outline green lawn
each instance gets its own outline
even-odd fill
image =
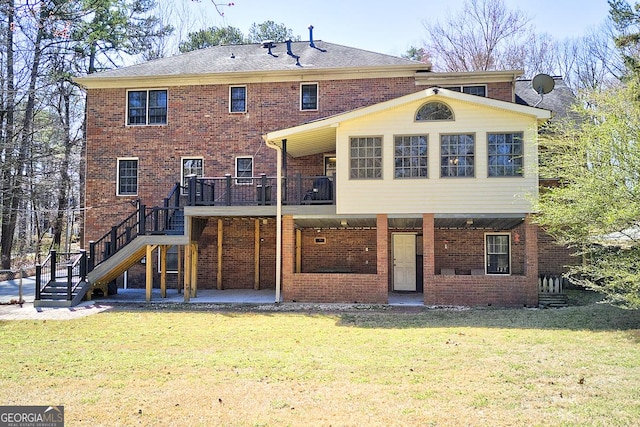
[[[0,354],[3,364],[0,373],[0,405],[65,405],[66,426],[307,426],[623,426],[640,425],[640,313],[592,303],[584,303],[566,309],[544,310],[517,309],[435,310],[365,310],[334,313],[308,312],[207,311],[180,305],[166,310],[112,310],[81,319],[62,321],[0,321]]]

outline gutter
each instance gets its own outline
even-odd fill
[[[281,303],[281,276],[282,254],[282,173],[282,147],[267,139],[266,135],[262,135],[267,146],[277,151],[276,196],[276,251],[275,262],[276,286],[275,303]]]

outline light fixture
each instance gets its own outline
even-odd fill
[[[344,219],[340,221],[341,226],[346,227],[348,225],[347,220]]]
[[[466,225],[470,226],[473,225],[474,222],[473,219],[470,218],[466,220]]]

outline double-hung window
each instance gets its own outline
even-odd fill
[[[133,90],[127,92],[127,125],[161,125],[167,123],[167,90]]]
[[[448,135],[441,135],[441,177],[474,177],[474,161],[475,143],[473,134],[452,134]]]
[[[394,148],[395,150],[395,165],[394,178],[427,178],[427,135],[421,135],[419,136],[396,136]]]
[[[204,175],[203,170],[203,157],[185,157],[181,159],[182,164],[181,167],[182,194],[187,194],[187,189],[189,178],[193,176],[197,177],[201,177]]]
[[[486,272],[488,274],[511,274],[510,247],[510,234],[485,234]]]
[[[249,156],[244,157],[236,157],[236,184],[251,184],[253,181],[253,158]]]
[[[355,179],[378,179],[382,178],[382,137],[352,137],[350,140],[350,178]]]
[[[138,194],[138,158],[119,158],[117,161],[117,196],[129,196]]]
[[[247,110],[246,100],[247,90],[246,86],[230,86],[230,113],[245,113]]]
[[[311,83],[309,84],[301,84],[300,99],[300,109],[304,111],[305,110],[318,110],[318,83]]]
[[[488,147],[488,177],[514,176],[523,176],[523,133],[490,133],[487,135]]]

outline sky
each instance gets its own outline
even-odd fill
[[[271,20],[279,24],[284,24],[303,40],[309,40],[309,26],[314,25],[314,39],[387,54],[402,55],[412,46],[421,46],[424,39],[424,22],[438,20],[443,21],[447,16],[461,10],[465,0],[242,0],[233,0],[233,6],[227,6],[229,0],[215,0],[225,17],[219,16],[211,0],[176,0],[184,2],[183,6],[196,14],[199,26],[234,26],[247,34],[251,24]],[[608,0],[504,0],[509,9],[520,9],[530,18],[538,33],[549,33],[557,39],[578,37],[603,23],[608,15]]]

